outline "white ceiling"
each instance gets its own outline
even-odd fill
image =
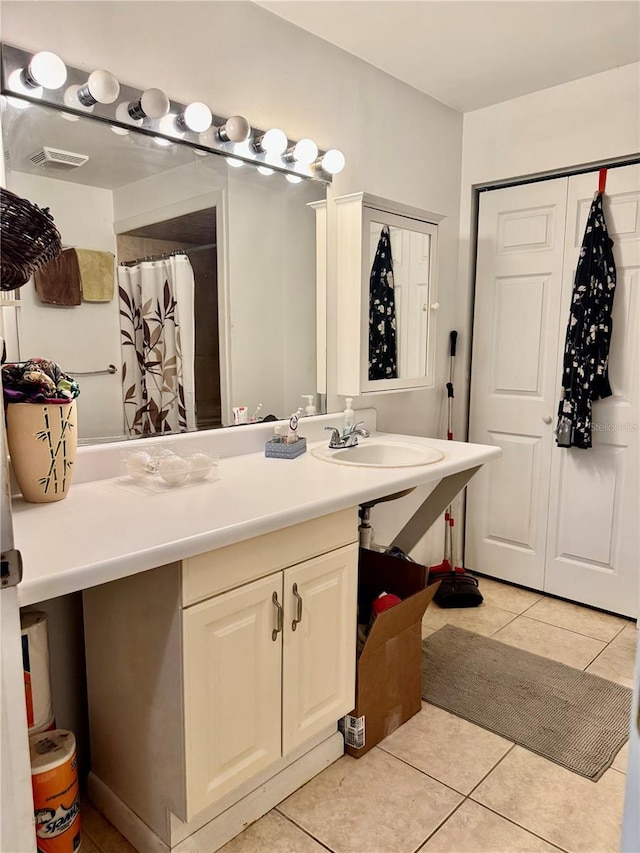
[[[466,112],[640,60],[640,3],[635,0],[303,0],[257,0],[259,5],[458,110]]]

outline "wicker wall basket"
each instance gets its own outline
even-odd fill
[[[4,291],[14,290],[26,283],[36,269],[43,264],[57,257],[61,251],[61,237],[47,208],[41,209],[27,200],[19,197],[4,188],[0,188],[0,256],[1,266],[0,289]]]

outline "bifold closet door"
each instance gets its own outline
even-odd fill
[[[543,589],[549,480],[558,382],[556,364],[558,343],[567,186],[566,178],[484,192],[480,196],[471,396],[470,441],[500,446],[504,455],[498,460],[482,468],[468,486],[466,549],[466,565],[472,569],[522,585]]]
[[[638,498],[640,487],[640,413],[639,408],[640,370],[640,165],[612,168],[608,172],[604,208],[609,233],[613,240],[617,274],[609,368],[613,396],[593,403],[592,448],[587,450],[553,448],[544,591],[628,616],[638,616],[638,577],[640,573],[640,507]],[[565,331],[577,261],[597,180],[596,172],[570,177],[568,186],[567,220],[557,377],[559,381]]]
[[[639,394],[640,380],[640,165],[609,169],[605,199],[605,212],[617,267],[609,373],[614,396],[593,404],[593,447],[589,450],[557,448],[554,434],[559,397],[564,344],[576,268],[588,213],[598,181],[598,172],[484,192],[480,199],[470,421],[470,440],[502,446],[503,458],[483,468],[467,488],[466,566],[479,572],[627,616],[638,615],[640,450]]]

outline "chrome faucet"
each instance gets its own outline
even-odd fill
[[[364,426],[364,421],[360,421],[354,425],[344,429],[341,435],[336,427],[325,427],[325,430],[330,430],[332,433],[329,445],[329,449],[339,449],[357,446],[358,442],[358,437],[366,438],[370,436],[370,431]]]

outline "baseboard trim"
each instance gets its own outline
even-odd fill
[[[89,798],[128,841],[141,853],[199,853],[203,850],[214,853],[246,828],[343,755],[344,743],[341,733],[335,732],[328,738],[242,798],[188,837],[171,847],[163,841],[106,785],[92,771],[89,775],[88,784]]]

